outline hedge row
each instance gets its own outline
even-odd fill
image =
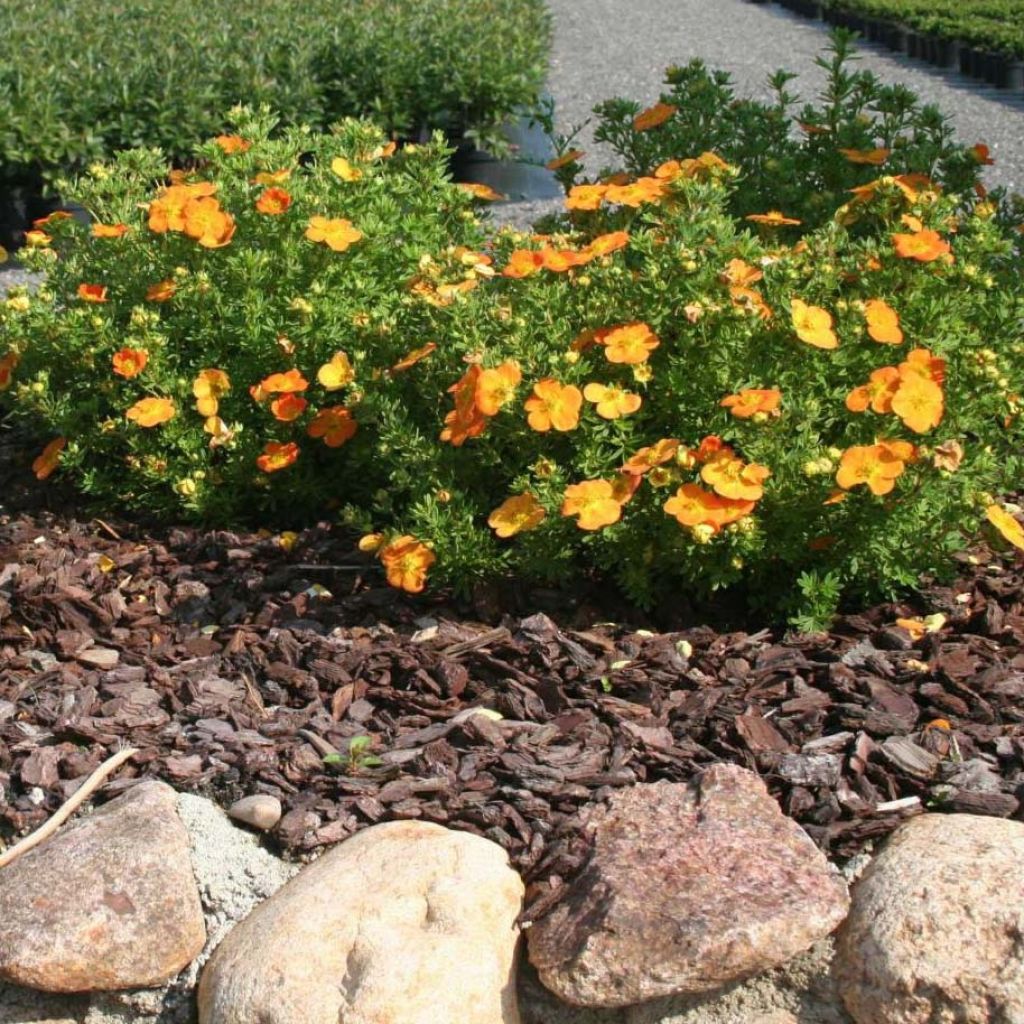
[[[227,111],[236,103],[271,104],[285,122],[322,127],[344,116],[368,115],[388,133],[408,137],[429,128],[489,141],[510,112],[534,99],[545,73],[549,26],[542,0],[268,0],[245,4],[234,0],[103,0],[35,0],[28,9],[22,0],[0,0],[0,190],[20,185],[35,189],[61,172],[77,172],[119,150],[139,146],[159,146],[177,162],[189,155],[195,139],[221,132]]]
[[[978,48],[1024,57],[1024,0],[823,0],[825,8],[902,23],[919,32],[949,40],[958,40]]]

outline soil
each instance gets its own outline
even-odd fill
[[[587,853],[577,827],[579,809],[620,787],[658,779],[683,780],[710,763],[725,759],[751,768],[826,853],[839,862],[863,851],[909,816],[927,809],[1021,817],[1024,792],[1024,575],[1022,564],[979,550],[964,558],[953,585],[925,587],[911,604],[883,604],[838,618],[829,633],[795,636],[769,629],[680,624],[657,631],[593,587],[554,593],[503,587],[482,591],[471,609],[441,597],[408,598],[387,587],[371,559],[354,548],[352,538],[324,524],[303,531],[292,545],[267,532],[236,533],[75,518],[73,495],[38,487],[19,469],[26,457],[12,441],[0,445],[0,478],[10,481],[0,512],[0,843],[43,823],[105,757],[127,743],[140,750],[101,793],[108,798],[140,778],[155,777],[225,804],[254,791],[278,795],[286,812],[270,839],[286,855],[303,856],[377,822],[416,817],[487,836],[504,847],[528,883],[527,921],[551,906]],[[914,637],[896,618],[938,612],[947,618],[940,631]]]

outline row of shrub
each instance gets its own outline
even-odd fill
[[[822,624],[842,592],[889,592],[914,584],[920,571],[940,572],[988,519],[1024,547],[1017,520],[995,500],[1021,481],[1024,312],[1021,236],[967,173],[981,151],[946,140],[927,164],[887,164],[883,97],[851,106],[841,61],[832,70],[833,99],[803,115],[816,127],[773,174],[763,164],[788,136],[782,123],[763,154],[752,139],[713,138],[722,153],[677,147],[700,139],[677,91],[647,110],[619,111],[619,152],[638,169],[588,182],[569,152],[556,162],[568,188],[566,212],[540,234],[489,233],[475,211],[485,191],[450,183],[443,143],[395,148],[371,125],[350,120],[329,135],[277,127],[269,114],[243,115],[234,132],[200,146],[194,172],[170,174],[163,154],[138,148],[91,170],[74,191],[95,222],[53,216],[30,235],[27,262],[49,274],[37,295],[14,294],[0,308],[0,405],[39,433],[38,478],[71,475],[96,506],[225,524],[245,519],[280,528],[331,514],[358,531],[394,584],[412,592],[440,582],[464,589],[514,573],[542,581],[599,571],[639,601],[742,584],[752,601],[796,611],[801,626]],[[733,102],[695,73],[699,102],[729,117]],[[792,192],[792,168],[800,168],[805,192]],[[813,200],[821,181],[829,181],[825,207]],[[949,167],[954,187],[928,176]]]
[[[77,172],[123,148],[160,146],[175,163],[188,157],[196,140],[222,131],[226,112],[236,103],[271,104],[284,123],[323,127],[344,116],[369,116],[390,134],[407,137],[432,128],[493,144],[500,124],[517,108],[534,100],[545,75],[549,25],[542,0],[264,0],[256,4],[231,0],[183,0],[170,4],[152,0],[34,0],[0,0],[0,192],[18,186],[34,189],[61,173]]]
[[[971,46],[1024,58],[1024,2],[1020,0],[822,0],[825,8],[901,23],[921,33],[948,40],[958,40]]]

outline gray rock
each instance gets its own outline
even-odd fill
[[[53,992],[78,992],[158,986],[176,974],[201,951],[206,937],[197,886],[190,859],[187,833],[176,812],[176,793],[163,783],[145,782],[72,825],[0,871],[0,981]]]
[[[1024,823],[964,814],[924,814],[899,827],[855,886],[850,916],[838,935],[835,971],[843,1002],[858,1024],[1019,1024],[1024,1020]]]
[[[324,854],[232,930],[203,969],[198,994],[200,1024],[328,1024],[399,1021],[403,1024],[519,1024],[513,971],[523,886],[500,847],[484,839],[421,822],[401,821],[370,827]]]
[[[228,813],[230,817],[264,831],[272,829],[280,820],[282,816],[282,806],[280,800],[273,796],[265,794],[256,794],[238,800],[229,808]]]
[[[734,765],[715,765],[687,785],[661,782],[615,793],[608,806],[589,812],[583,825],[594,841],[588,863],[570,885],[566,898],[528,931],[529,957],[544,984],[561,998],[574,1005],[616,1007],[670,995],[705,993],[741,978],[780,965],[830,933],[843,919],[849,902],[845,885],[800,827],[784,815],[756,775]]]

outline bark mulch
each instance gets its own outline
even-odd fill
[[[102,791],[108,798],[143,776],[227,802],[256,791],[280,796],[286,812],[271,838],[284,852],[298,855],[332,844],[377,821],[416,818],[482,834],[502,845],[530,884],[527,918],[543,912],[587,854],[577,822],[581,809],[620,787],[660,779],[685,780],[705,765],[725,759],[759,772],[784,809],[835,859],[851,857],[923,808],[1022,818],[1024,791],[1024,574],[1021,561],[1007,562],[983,550],[963,559],[956,584],[924,588],[914,605],[882,605],[838,619],[828,634],[796,637],[699,625],[658,632],[599,621],[621,611],[587,593],[527,593],[527,615],[503,613],[493,591],[480,596],[477,617],[434,599],[406,599],[386,586],[375,563],[326,525],[304,531],[290,547],[277,536],[83,522],[43,509],[30,486],[0,512],[0,844],[46,820],[104,758],[128,744],[140,750]],[[898,616],[943,612],[946,626],[916,640],[894,621]],[[497,710],[500,722],[468,710]]]

